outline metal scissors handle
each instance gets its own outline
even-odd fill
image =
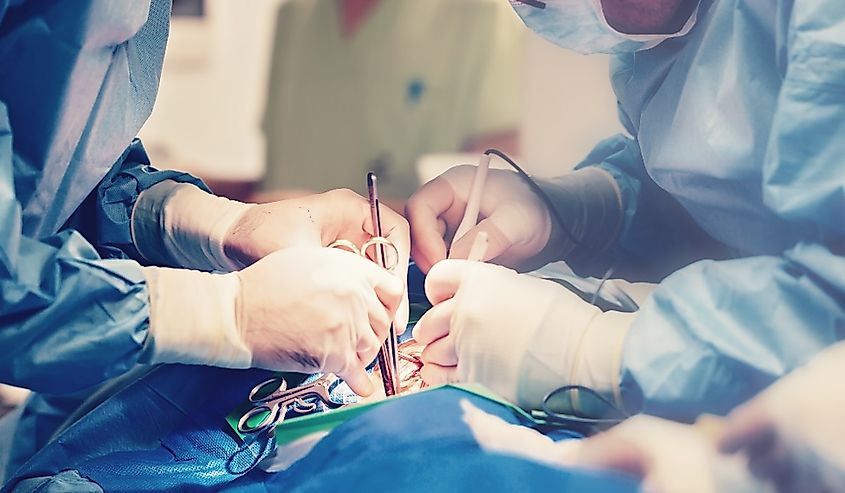
[[[276,377],[269,379],[254,386],[249,393],[249,402],[257,405],[242,415],[238,422],[238,432],[245,434],[251,434],[267,430],[272,433],[276,426],[283,422],[288,411],[292,410],[301,414],[310,412],[316,409],[318,403],[310,400],[315,398],[328,408],[334,409],[343,405],[332,400],[330,396],[330,387],[337,379],[331,374],[327,374],[312,382],[292,389],[288,389],[286,380],[282,377]]]
[[[349,251],[354,254],[361,256],[365,258],[369,258],[367,253],[370,248],[381,248],[386,247],[391,250],[392,255],[385,255],[387,263],[387,257],[393,261],[384,267],[391,272],[398,266],[399,253],[398,248],[389,240],[381,236],[374,236],[362,244],[359,249],[352,241],[344,239],[339,239],[328,245],[328,248],[335,248]]]

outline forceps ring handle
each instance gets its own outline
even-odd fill
[[[367,252],[370,248],[379,246],[388,248],[392,253],[392,258],[389,254],[384,256],[393,259],[392,263],[385,265],[385,269],[392,272],[399,263],[399,254],[398,249],[389,239],[379,236],[374,236],[362,244],[360,250],[356,244],[349,240],[343,239],[338,239],[327,246],[327,248],[335,248],[348,251],[352,253],[363,257],[367,257]]]
[[[356,255],[361,255],[361,250],[352,241],[344,239],[338,239],[327,246],[327,248],[335,248],[348,251]]]
[[[278,424],[284,421],[287,410],[287,406],[275,406],[261,405],[250,409],[241,416],[237,424],[238,431],[244,434],[249,434],[258,432],[269,428],[272,430]],[[266,416],[256,425],[250,425],[250,421],[265,412]]]
[[[272,401],[276,399],[278,393],[287,391],[288,387],[287,380],[279,377],[275,377],[264,381],[254,386],[250,391],[248,396],[248,400],[253,403],[262,403]],[[263,395],[265,389],[270,388],[273,386],[273,390]]]
[[[398,248],[389,240],[380,236],[375,236],[364,242],[361,248],[361,255],[365,257],[368,249],[374,246],[379,246],[386,247],[392,250],[393,256],[388,255],[384,255],[385,269],[391,272],[395,269],[399,262],[399,255]],[[390,264],[387,264],[387,258],[391,258],[395,260]]]

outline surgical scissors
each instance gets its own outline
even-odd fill
[[[338,380],[333,374],[326,374],[312,382],[289,389],[287,381],[284,377],[280,376],[269,379],[254,386],[250,392],[248,398],[253,407],[243,414],[238,422],[237,429],[241,434],[252,434],[267,430],[272,435],[277,425],[283,422],[288,412],[292,410],[300,415],[314,411],[319,403],[330,409],[334,409],[344,405],[332,400],[330,394],[332,388]]]

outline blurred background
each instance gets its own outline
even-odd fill
[[[505,0],[252,0],[174,0],[174,17],[156,109],[140,134],[156,166],[190,171],[206,180],[216,192],[240,199],[268,200],[344,186],[364,193],[364,173],[371,168],[379,174],[382,193],[400,203],[420,184],[451,165],[476,162],[481,151],[494,146],[514,155],[533,174],[549,176],[565,173],[601,139],[620,130],[608,78],[608,58],[599,56],[585,57],[560,49],[527,31]]]

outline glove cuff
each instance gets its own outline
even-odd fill
[[[614,178],[606,171],[597,167],[587,167],[558,178],[548,180],[536,179],[537,183],[553,202],[556,210],[567,224],[561,226],[552,215],[552,234],[547,249],[555,249],[553,258],[564,260],[572,264],[585,264],[596,258],[609,249],[618,236],[623,224],[624,217],[621,194]],[[567,230],[563,231],[562,226],[566,226]]]
[[[620,388],[621,365],[625,338],[636,313],[609,311],[597,315],[586,328],[574,359],[570,379],[572,385],[580,385],[593,389],[614,404],[617,410],[625,410]],[[583,395],[577,391],[570,393],[572,410],[576,414],[584,416],[600,416],[607,413],[607,404],[597,401],[594,396]]]
[[[522,362],[519,380],[519,404],[528,409],[540,409],[547,393],[564,386],[573,385],[584,386],[603,396],[621,410],[622,401],[619,386],[624,339],[635,313],[603,312],[567,291],[562,291],[537,330]],[[587,417],[601,417],[609,411],[608,406],[592,395],[572,391],[563,393],[550,404],[555,411],[575,414]]]
[[[146,344],[152,344],[151,363],[204,364],[232,368],[247,368],[251,366],[252,354],[243,337],[245,322],[240,301],[241,284],[237,274],[212,274],[198,271],[153,267],[145,267],[144,271],[150,298],[150,338]]]
[[[178,267],[229,272],[244,267],[229,259],[223,250],[227,234],[237,221],[252,205],[231,200],[204,192],[194,185],[164,181],[141,193],[133,210],[132,219],[132,235],[135,246],[146,259],[153,263]]]

